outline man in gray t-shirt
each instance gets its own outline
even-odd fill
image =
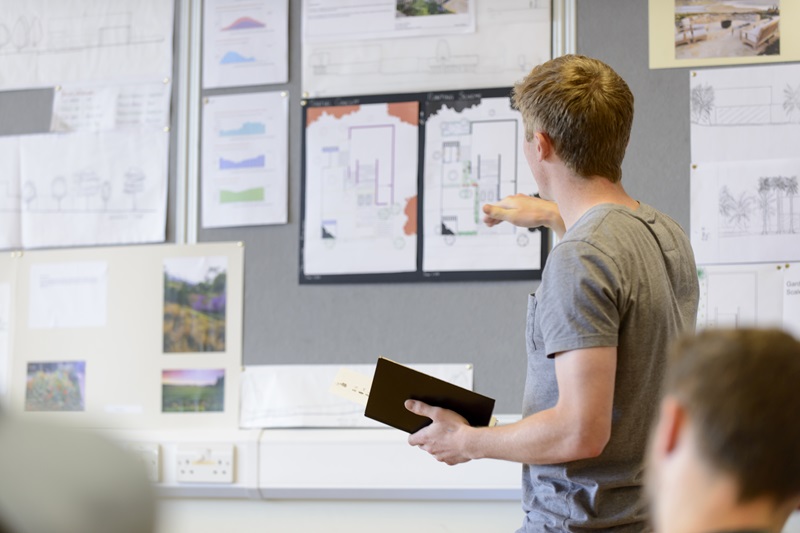
[[[633,121],[633,96],[624,80],[606,64],[588,57],[565,55],[538,66],[514,88],[513,101],[522,114],[526,132],[523,150],[542,199],[516,195],[484,208],[488,226],[507,221],[520,226],[547,226],[561,239],[548,258],[539,290],[530,297],[527,330],[528,366],[522,419],[514,424],[474,429],[457,413],[410,400],[405,403],[410,411],[431,418],[432,424],[410,436],[408,441],[450,465],[484,457],[523,463],[523,509],[526,515],[520,532],[590,531],[644,531],[647,517],[642,501],[642,465],[648,431],[655,414],[668,343],[694,326],[698,301],[698,285],[693,255],[686,235],[673,220],[628,196],[621,184],[622,164]]]
[[[690,246],[683,231],[674,221],[645,204],[634,210],[619,205],[603,204],[590,208],[566,233],[549,257],[539,289],[529,297],[527,332],[528,369],[524,402],[524,417],[554,407],[560,399],[553,355],[578,349],[617,346],[617,359],[610,440],[598,457],[549,465],[524,465],[523,506],[526,512],[525,531],[575,531],[583,528],[606,529],[627,525],[623,530],[642,531],[646,517],[641,500],[642,469],[649,427],[655,415],[668,345],[680,332],[693,329],[697,305],[697,277]]]

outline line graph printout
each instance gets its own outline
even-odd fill
[[[772,160],[738,161],[696,164],[691,173],[691,239],[697,262],[701,264],[714,264],[800,261],[800,159],[777,159]]]
[[[367,103],[351,105],[319,105],[309,102],[305,109],[305,164],[304,179],[303,272],[305,276],[353,274],[399,273],[416,271],[417,247],[417,184],[419,101],[401,101],[388,103]]]
[[[286,223],[288,218],[288,179],[287,174],[288,98],[279,92],[268,92],[208,97],[204,106],[202,152],[202,215],[203,227],[222,227]]]
[[[541,232],[504,224],[489,228],[483,222],[482,206],[517,193],[534,194],[538,189],[522,152],[524,129],[520,113],[512,109],[509,96],[482,97],[480,92],[432,93],[425,104],[425,152],[423,210],[424,216],[423,271],[541,270]]]
[[[479,23],[472,33],[427,35],[401,38],[384,35],[382,39],[358,40],[343,32],[325,42],[317,42],[305,37],[302,49],[302,70],[303,90],[314,97],[352,94],[353,88],[357,86],[360,94],[373,94],[437,90],[448,90],[454,87],[475,88],[509,86],[526,75],[535,66],[551,58],[551,25],[550,2],[545,0],[479,0],[473,6]],[[405,17],[435,19],[452,15],[435,15],[424,17]],[[330,2],[315,1],[320,10]],[[331,25],[340,23],[329,15],[327,19]]]
[[[204,5],[203,88],[212,88],[284,83],[288,81],[288,0],[205,0]]]
[[[744,153],[750,159],[776,159],[797,157],[797,148],[800,144],[800,64],[779,65],[702,70],[693,72],[690,78],[691,159],[694,164],[711,161],[725,161],[741,159]]]
[[[172,72],[172,43],[174,2],[158,0],[0,0],[0,90],[19,89],[50,86],[79,81],[123,81],[147,79],[160,80],[170,77]]]
[[[19,155],[20,147],[20,137],[0,137],[0,249],[12,249],[21,247],[20,210],[21,205]]]
[[[713,328],[781,327],[783,322],[783,288],[785,265],[767,263],[748,265],[714,265],[698,266],[698,274],[700,290],[697,324],[698,329]]]
[[[163,241],[165,237],[168,151],[169,134],[164,132],[108,131],[81,133],[22,136],[20,163],[23,179],[20,187],[22,200],[21,211],[22,243],[26,248],[108,244],[125,244]]]

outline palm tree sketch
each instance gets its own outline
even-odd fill
[[[762,216],[761,235],[774,234],[795,233],[795,224],[794,201],[800,191],[797,176],[772,176],[770,177],[759,177],[755,197],[750,196],[750,201],[746,207],[749,213],[753,204],[760,210]],[[743,202],[742,196],[737,202],[725,186],[720,191],[720,215],[725,216],[731,225],[741,216],[736,211],[739,203]],[[784,212],[788,200],[788,215]]]
[[[750,223],[750,218],[753,212],[753,206],[757,201],[749,192],[745,191],[741,192],[737,199],[732,195],[727,186],[724,186],[720,192],[719,205],[719,212],[724,218],[727,223],[728,228],[726,233],[731,234],[747,234]]]
[[[769,221],[773,212],[771,203],[772,195],[770,182],[770,178],[766,177],[760,177],[758,180],[758,206],[762,213],[762,234],[767,234],[769,231]]]
[[[798,195],[799,189],[797,176],[793,176],[785,179],[785,190],[789,200],[789,229],[790,233],[795,233],[794,222],[794,198]]]
[[[800,112],[800,84],[795,88],[788,84],[784,89],[784,95],[783,108],[790,122],[795,112],[796,111]]]
[[[714,102],[715,98],[714,89],[711,85],[699,85],[692,88],[690,100],[691,114],[691,122],[698,124],[711,124],[711,113],[714,108]]]

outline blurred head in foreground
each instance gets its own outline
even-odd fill
[[[675,344],[669,362],[659,417],[650,442],[646,483],[655,529],[660,533],[683,532],[706,532],[747,529],[779,532],[791,513],[800,503],[800,343],[782,330],[706,330],[695,336],[685,337]]]
[[[105,438],[89,431],[21,420],[0,412],[0,533],[152,533],[155,529],[155,498],[143,465],[137,458]]]

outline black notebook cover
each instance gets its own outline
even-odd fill
[[[364,416],[412,434],[433,422],[429,418],[414,414],[406,409],[404,405],[405,400],[410,399],[420,400],[430,405],[444,408],[457,412],[473,426],[488,426],[496,400],[423,373],[383,357],[379,357],[372,382]]]

